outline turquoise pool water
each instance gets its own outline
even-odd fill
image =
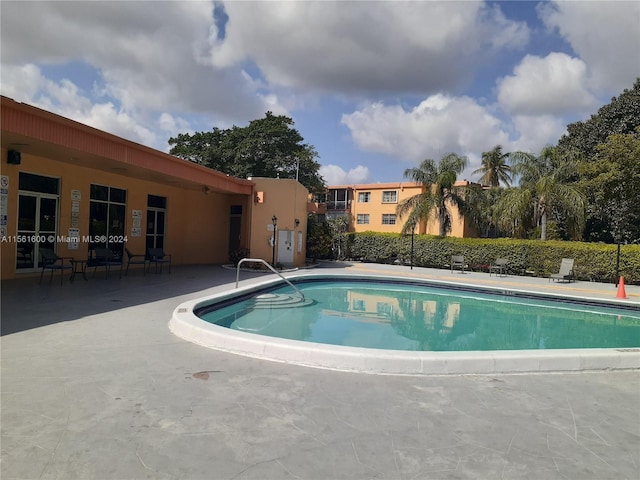
[[[426,351],[466,351],[640,347],[640,312],[631,310],[533,298],[524,298],[396,282],[365,282],[345,280],[340,282],[328,281],[301,282],[296,284],[308,300],[301,303],[295,291],[287,286],[262,291],[252,296],[202,308],[195,312],[203,320],[232,329],[268,336],[328,344],[391,350]]]

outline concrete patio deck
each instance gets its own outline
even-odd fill
[[[640,370],[510,375],[394,376],[337,372],[257,360],[211,350],[176,338],[167,328],[171,312],[179,303],[227,289],[235,280],[235,272],[215,266],[173,268],[171,275],[146,275],[135,271],[126,278],[94,279],[38,285],[34,278],[2,282],[1,479],[288,479],[443,479],[447,478],[636,479],[640,476]],[[546,279],[481,274],[366,264],[329,265],[361,272],[374,272],[528,289],[615,300],[615,285],[584,282],[551,285]],[[640,286],[627,286],[628,303],[640,306]],[[265,278],[265,274],[241,273],[242,284]]]

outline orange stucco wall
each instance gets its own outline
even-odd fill
[[[257,178],[251,178],[255,185],[255,193],[251,216],[251,229],[250,252],[251,257],[264,259],[271,262],[274,250],[269,242],[273,234],[272,225],[272,216],[277,216],[277,230],[288,230],[293,232],[293,264],[297,266],[305,265],[306,256],[307,204],[309,193],[305,187],[295,180],[289,179]],[[281,259],[277,256],[278,246],[276,244],[276,263],[280,263]],[[300,231],[302,235],[302,242],[300,242]],[[296,225],[296,219],[300,222]]]
[[[380,184],[358,185],[354,185],[354,196],[351,206],[353,231],[358,232],[368,231],[387,232],[400,232],[406,219],[396,216],[396,224],[382,224],[382,218],[384,214],[396,214],[396,209],[399,203],[408,198],[421,192],[422,186],[411,184],[396,183],[394,184]],[[383,203],[382,199],[384,191],[395,191],[397,196],[397,201],[392,203]],[[369,214],[369,224],[358,224],[357,219],[359,214]],[[370,192],[370,198],[369,202],[359,202],[360,193]]]
[[[20,166],[6,164],[7,149],[2,148],[1,174],[9,179],[7,202],[7,240],[1,244],[0,269],[1,279],[14,278],[28,273],[16,273],[16,245],[13,239],[17,232],[18,196],[18,172],[24,172],[60,178],[60,185],[58,207],[58,235],[67,236],[71,224],[72,190],[80,191],[78,226],[81,235],[89,235],[90,184],[98,184],[127,190],[125,228],[128,249],[141,254],[145,249],[147,194],[167,197],[165,251],[173,255],[172,262],[176,264],[192,264],[223,263],[228,261],[228,240],[230,205],[243,205],[243,216],[248,218],[249,196],[219,193],[173,186],[154,181],[135,178],[33,155],[22,153]],[[77,250],[70,250],[67,243],[61,242],[56,245],[58,255],[86,259],[88,252],[88,243],[81,241]],[[131,237],[132,210],[142,210],[141,237]],[[243,230],[244,242],[248,239],[246,221]]]

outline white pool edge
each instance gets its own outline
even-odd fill
[[[226,352],[260,359],[305,366],[344,371],[378,374],[428,375],[529,373],[640,369],[640,348],[600,349],[531,350],[452,352],[423,352],[384,350],[339,346],[270,337],[234,330],[209,323],[197,317],[193,312],[197,307],[281,283],[278,279],[251,284],[237,289],[233,288],[210,296],[182,303],[174,311],[169,324],[170,330],[178,337],[199,345]],[[288,276],[288,278],[325,278],[334,276],[311,274]],[[506,289],[472,285],[468,287],[500,292]],[[428,280],[424,285],[437,284],[455,286],[449,282]],[[541,296],[538,292],[510,289],[508,291]],[[381,278],[376,275],[345,275],[349,277],[368,278]],[[401,277],[391,277],[387,275],[383,277],[390,280],[409,280]],[[543,295],[550,298],[559,298],[560,296]]]

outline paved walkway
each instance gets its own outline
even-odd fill
[[[236,273],[214,266],[172,268],[172,274],[103,278],[38,286],[35,279],[2,282],[1,479],[13,479],[446,479],[450,478],[637,479],[640,475],[640,371],[565,374],[445,376],[378,376],[330,371],[262,361],[223,353],[186,342],[172,335],[167,326],[171,311],[181,302],[227,289]],[[615,299],[616,286],[595,283],[551,284],[545,279],[510,277],[498,279],[480,273],[460,274],[437,270],[358,264],[341,266],[356,271],[400,274],[517,288],[560,291],[592,298]],[[628,303],[640,305],[640,287],[627,285]],[[242,284],[265,276],[261,274],[242,273]]]

